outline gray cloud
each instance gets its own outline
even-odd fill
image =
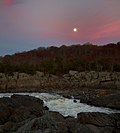
[[[67,43],[71,44],[75,43],[93,41],[91,42],[101,43],[113,41],[118,41],[120,37],[120,10],[119,6],[120,4],[120,0],[11,0],[11,3],[6,6],[0,7],[0,55],[11,51],[11,53],[21,50],[31,49],[38,46],[42,46],[57,45]],[[72,31],[74,27],[78,27],[78,31],[75,35]]]

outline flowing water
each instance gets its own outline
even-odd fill
[[[73,98],[75,97],[71,97],[71,99],[65,98],[62,96],[57,94],[43,93],[13,93],[15,94],[26,95],[33,96],[37,98],[39,98],[44,101],[44,106],[47,106],[48,107],[50,111],[55,111],[60,113],[64,116],[70,116],[77,117],[77,114],[81,112],[102,112],[107,114],[114,113],[120,113],[120,111],[107,108],[99,107],[97,107],[89,105],[82,103],[80,103],[80,100],[77,100]],[[14,94],[12,93],[0,93],[0,97],[9,97]]]

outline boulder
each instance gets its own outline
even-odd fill
[[[78,71],[76,71],[70,70],[69,73],[70,76],[75,76],[73,75],[78,74]]]
[[[111,73],[109,72],[99,72],[99,80],[102,81],[111,81]]]
[[[86,81],[91,81],[92,80],[92,76],[90,72],[86,73],[86,77],[85,75]]]
[[[64,122],[64,118],[58,113],[48,113],[38,118],[33,119],[18,129],[16,133],[22,132],[41,133],[62,133],[60,132],[68,133],[67,131],[67,127]]]
[[[13,123],[10,121],[7,122],[3,125],[1,129],[2,129],[2,132],[12,132],[14,127],[14,123]]]
[[[95,112],[93,113],[79,113],[78,116],[78,121],[82,124],[90,124],[102,127],[109,126],[114,126],[115,122],[115,120],[110,117],[110,115],[102,113]]]
[[[68,80],[70,79],[70,75],[68,74],[64,74],[63,77],[64,78]]]
[[[83,129],[83,127],[78,121],[78,120],[72,117],[66,117],[66,122],[68,130],[68,133],[81,133],[82,129],[85,131],[87,130],[88,132],[89,133],[89,131],[87,129]]]
[[[0,125],[2,125],[8,121],[8,119],[10,116],[12,112],[11,109],[12,111],[11,107],[6,106],[4,103],[0,103]]]
[[[38,98],[36,98],[31,96],[25,95],[21,95],[15,94],[11,96],[11,98],[12,100],[17,102],[19,107],[20,105],[26,107],[31,107],[37,105],[41,107],[42,109],[43,107],[43,101]]]
[[[45,73],[44,75],[44,72],[41,72],[37,71],[35,75],[36,76],[40,77],[44,77]]]
[[[120,90],[120,80],[117,80],[115,83],[116,88]]]
[[[5,74],[4,73],[0,73],[0,79],[2,79],[6,78]]]
[[[12,98],[5,97],[0,99],[0,123],[3,124],[9,120],[15,122],[20,122],[24,120],[29,118],[34,115],[34,116],[39,117],[43,115],[44,114],[43,109],[44,111],[43,102],[43,101],[37,98],[35,98],[30,96],[14,95],[12,96],[10,97]]]
[[[84,127],[85,131],[87,128],[88,132],[95,133],[111,133],[115,132],[116,133],[120,132],[119,124],[120,120],[120,114],[109,114],[109,115],[107,114],[94,112],[92,113],[79,113],[78,115],[78,119],[79,123],[81,123]],[[81,131],[83,131],[82,129]]]
[[[120,94],[118,93],[114,93],[116,94],[112,94],[104,95],[106,94],[101,95],[100,93],[99,97],[94,97],[92,98],[91,96],[91,100],[90,98],[88,103],[93,104],[91,105],[102,106],[107,107],[115,109],[120,109]]]
[[[117,88],[115,82],[116,81],[100,81],[98,88],[111,89],[116,89]]]
[[[99,74],[97,73],[99,72],[91,71],[90,72],[92,80],[94,80],[98,79]]]
[[[82,81],[86,80],[86,72],[81,72],[78,74],[79,76],[80,81]]]

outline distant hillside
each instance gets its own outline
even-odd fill
[[[15,71],[26,72],[30,73],[36,71],[41,71],[49,73],[57,74],[61,74],[66,73],[70,70],[84,71],[88,71],[92,70],[97,71],[120,71],[120,42],[116,44],[111,43],[103,46],[98,46],[87,43],[84,45],[76,45],[66,46],[64,45],[60,47],[56,47],[52,46],[47,48],[40,47],[40,48],[29,51],[28,52],[16,53],[13,55],[7,55],[3,58],[1,63],[0,64],[0,72],[11,72]]]

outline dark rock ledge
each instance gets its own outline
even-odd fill
[[[43,101],[37,98],[36,98],[29,96],[14,95],[10,98],[6,97],[2,98],[0,98],[0,133],[119,133],[120,131],[120,114],[113,114],[95,113],[79,113],[77,119],[70,117],[64,117],[60,114],[56,112],[52,112],[43,107]]]

